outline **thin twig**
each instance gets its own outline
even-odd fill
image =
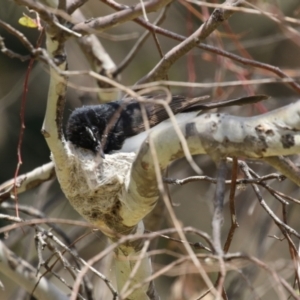
[[[119,65],[113,73],[114,78],[115,77],[122,72],[128,66],[130,62],[134,59],[135,55],[142,46],[152,32],[155,35],[153,30],[147,30],[147,31],[143,33],[136,43]],[[168,6],[163,8],[160,14],[153,24],[156,25],[160,24],[164,21],[166,14],[167,8]]]
[[[258,68],[269,71],[275,74],[281,78],[286,79],[283,81],[289,85],[299,93],[300,93],[300,85],[293,79],[285,73],[278,67],[269,64],[246,58],[240,56],[217,48],[213,46],[207,45],[203,43],[199,43],[196,47],[213,53],[219,55],[226,57],[234,61],[236,61],[244,65],[250,66]],[[155,30],[156,33],[166,36],[179,41],[183,41],[187,39],[187,37],[178,34],[146,22],[142,18],[133,19],[135,22],[149,30]],[[124,9],[124,7],[118,3],[110,0],[111,1],[103,1],[107,4],[115,9],[120,10]],[[245,81],[243,84],[250,84]],[[217,5],[218,8],[221,5]],[[241,10],[238,7],[237,10]]]
[[[232,183],[230,187],[229,203],[230,203],[231,223],[231,227],[228,234],[224,247],[224,253],[228,253],[230,245],[235,231],[235,229],[239,227],[237,220],[235,205],[235,198],[237,174],[238,167],[237,160],[236,158],[233,158],[232,168],[231,181]]]
[[[269,207],[266,203],[261,194],[257,185],[253,184],[252,183],[252,187],[257,197],[259,202],[264,209],[274,221],[278,226],[282,227],[290,233],[300,238],[300,234],[294,229],[287,225],[278,218],[275,214]],[[252,177],[246,163],[239,161],[239,165],[241,168],[243,172],[248,178],[252,178]]]
[[[90,0],[71,0],[73,1],[68,1],[67,6],[67,10],[68,14],[70,14],[71,15],[74,11],[82,6],[87,2]]]

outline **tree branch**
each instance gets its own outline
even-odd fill
[[[24,288],[27,292],[31,294],[38,299],[53,300],[53,299],[62,300],[67,300],[68,298],[65,294],[60,291],[57,287],[50,282],[44,277],[41,277],[41,274],[36,275],[36,270],[26,261],[17,256],[4,245],[2,241],[0,241],[0,272],[6,276],[10,278]],[[35,284],[39,281],[38,285]]]
[[[145,7],[146,12],[152,12],[160,9],[168,4],[174,0],[150,0],[143,3],[143,5],[139,3],[131,7],[104,17],[96,18],[74,25],[73,30],[85,34],[92,31],[91,30],[103,31],[110,28],[117,26],[127,21],[132,20],[143,14],[143,6]]]
[[[54,164],[51,162],[41,166],[25,174],[18,176],[17,180],[12,179],[0,185],[0,200],[4,200],[8,198],[15,193],[13,189],[16,181],[17,186],[16,190],[18,194],[24,192],[41,184],[42,182],[50,180],[55,177]]]
[[[159,194],[153,161],[149,143],[145,141],[136,157],[133,153],[119,153],[107,155],[104,161],[85,150],[77,148],[68,143],[68,162],[65,166],[68,170],[68,181],[60,183],[65,194],[75,208],[88,220],[99,227],[111,236],[132,232],[137,225],[152,209],[158,198]],[[208,154],[215,159],[229,157],[243,157],[255,159],[299,153],[300,147],[300,100],[298,102],[259,116],[244,118],[221,114],[203,114],[188,123],[182,123],[178,125],[187,141],[191,154]],[[169,127],[151,132],[150,136],[156,148],[160,169],[164,170],[171,161],[184,157],[184,151],[171,121]]]
[[[159,80],[165,78],[166,75],[169,69],[174,63],[176,61],[209,36],[218,26],[229,18],[235,11],[230,10],[230,6],[235,7],[240,5],[244,1],[240,0],[235,2],[230,0],[230,1],[226,0],[224,4],[224,7],[215,9],[208,20],[200,26],[200,28],[178,45],[170,50],[156,66],[144,77],[137,82],[137,84]]]

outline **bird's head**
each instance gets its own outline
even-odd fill
[[[104,159],[104,149],[102,148],[101,141],[104,128],[105,125],[102,126],[102,122],[97,117],[97,115],[91,106],[86,107],[82,107],[74,110],[70,116],[68,122],[66,130],[66,134],[67,140],[71,141],[75,145],[79,147],[93,151],[96,155],[97,152]]]

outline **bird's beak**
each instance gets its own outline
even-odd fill
[[[100,154],[101,158],[105,159],[105,155],[100,141],[98,141],[98,144],[96,148],[97,152]]]
[[[92,128],[86,127],[85,126],[86,131],[89,135],[90,137],[97,145],[95,149],[96,149],[96,152],[100,154],[101,158],[105,159],[105,155],[100,141],[99,135],[97,132],[96,134],[90,129]]]

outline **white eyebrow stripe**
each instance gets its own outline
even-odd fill
[[[96,142],[97,140],[94,135],[93,131],[88,127],[85,127],[86,130],[90,136],[93,140],[94,141]]]

